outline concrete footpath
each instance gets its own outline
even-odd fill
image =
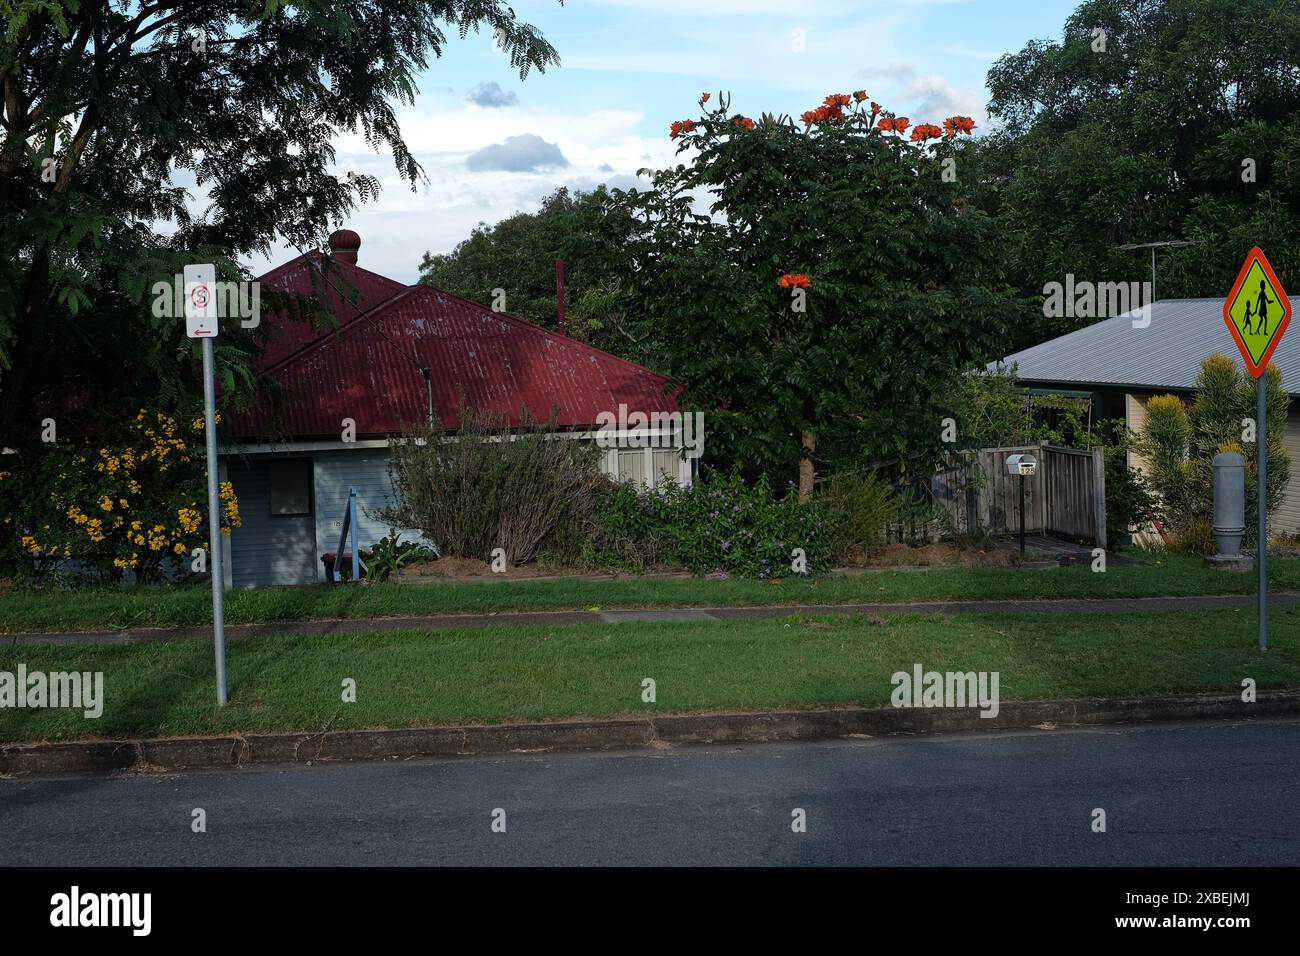
[[[1138,613],[1255,608],[1255,594],[1091,599],[982,600],[818,605],[777,605],[769,606],[530,611],[371,618],[333,619],[226,625],[226,637],[231,640],[280,635],[318,635],[530,625],[613,624],[628,622],[682,622],[773,619],[794,615],[827,616],[926,614],[1083,614]],[[211,639],[213,630],[210,626],[167,628],[135,628],[106,631],[0,633],[0,646],[82,643],[130,644],[163,640]],[[1270,608],[1300,607],[1300,593],[1285,592],[1269,594]]]
[[[1254,702],[1243,702],[1239,694],[1204,694],[1145,698],[1006,701],[991,718],[972,708],[843,708],[791,711],[663,715],[632,719],[586,720],[374,730],[240,734],[206,737],[54,742],[0,746],[0,775],[31,775],[231,769],[256,764],[314,764],[324,762],[408,760],[417,758],[642,749],[675,745],[738,744],[974,731],[1000,731],[1201,719],[1233,719],[1294,716],[1300,713],[1300,690],[1262,691]]]

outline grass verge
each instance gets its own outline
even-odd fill
[[[229,592],[226,601],[227,623],[260,623],[321,618],[358,618],[559,609],[825,604],[990,599],[1104,598],[1249,593],[1255,589],[1255,576],[1206,570],[1198,557],[1161,556],[1094,574],[1087,565],[1036,571],[986,568],[941,568],[919,571],[881,571],[855,576],[791,577],[777,583],[753,580],[658,577],[454,582],[272,588]],[[0,598],[0,633],[204,625],[211,621],[210,594],[202,586],[172,590],[11,592]],[[1270,586],[1277,590],[1300,590],[1300,558],[1270,561]]]
[[[1097,616],[913,615],[885,618],[791,618],[761,622],[633,623],[604,626],[506,626],[492,629],[257,638],[229,645],[230,706],[215,706],[211,644],[197,641],[118,645],[46,645],[0,648],[0,671],[103,671],[105,691],[103,716],[92,721],[73,710],[0,710],[0,741],[386,727],[640,715],[671,712],[886,704],[891,691],[890,676],[920,663],[928,670],[999,671],[1001,699],[1150,695],[1202,691],[1236,692],[1248,676],[1261,688],[1300,687],[1300,608],[1281,608],[1272,614],[1272,648],[1265,656],[1256,651],[1254,612],[1233,610]],[[657,703],[641,703],[642,679],[656,680]],[[357,703],[340,702],[345,677],[357,681]]]

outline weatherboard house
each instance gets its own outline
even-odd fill
[[[1092,400],[1092,419],[1123,419],[1130,430],[1138,431],[1145,425],[1147,401],[1164,393],[1191,396],[1203,359],[1214,353],[1237,357],[1237,347],[1223,317],[1223,298],[1162,300],[1151,305],[1149,317],[1133,313],[1116,316],[1005,357],[998,365],[1015,370],[1019,384],[1034,394],[1056,394]],[[1283,443],[1290,458],[1290,478],[1283,501],[1271,518],[1270,530],[1275,533],[1300,533],[1300,337],[1294,329],[1279,342],[1270,360],[1281,370],[1283,387],[1292,399]],[[1134,455],[1129,465],[1141,469],[1142,461]]]
[[[337,550],[350,487],[358,490],[358,543],[365,549],[389,531],[374,513],[394,502],[390,442],[433,413],[447,430],[456,430],[461,405],[519,424],[523,418],[546,423],[554,411],[557,433],[577,441],[599,441],[598,429],[628,408],[651,419],[632,441],[603,441],[602,469],[613,478],[652,488],[666,478],[689,483],[692,463],[684,453],[681,433],[661,423],[678,410],[666,379],[652,371],[555,332],[427,285],[406,285],[357,266],[360,237],[349,229],[330,236],[331,268],[319,250],[297,257],[260,277],[263,287],[315,298],[331,311],[338,328],[321,331],[306,320],[262,313],[270,335],[255,369],[278,384],[283,399],[275,414],[265,407],[229,417],[222,425],[222,477],[232,482],[240,503],[242,526],[231,532],[225,571],[228,588],[324,582],[321,554]]]

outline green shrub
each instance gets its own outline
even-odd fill
[[[865,475],[845,474],[832,477],[821,494],[821,503],[832,560],[838,563],[847,562],[863,551],[887,544],[889,527],[898,519],[899,503],[889,483],[874,474]]]
[[[494,548],[502,548],[511,565],[531,561],[561,527],[583,524],[590,514],[600,481],[599,448],[553,434],[551,427],[538,427],[527,422],[516,428],[498,417],[481,415],[462,406],[459,431],[452,437],[435,425],[416,427],[394,448],[393,475],[401,504],[378,512],[379,518],[393,525],[417,529],[445,555],[489,561]]]
[[[1109,545],[1114,551],[1120,548],[1120,535],[1126,533],[1131,526],[1140,532],[1149,525],[1148,513],[1155,509],[1155,502],[1141,473],[1128,466],[1128,452],[1131,446],[1130,437],[1124,436],[1117,445],[1104,448],[1106,509],[1106,521]]]
[[[1258,443],[1248,438],[1243,423],[1253,422],[1256,412],[1255,383],[1228,357],[1216,353],[1204,359],[1198,378],[1195,397],[1189,407],[1174,395],[1157,396],[1148,401],[1146,423],[1137,445],[1150,459],[1149,488],[1155,494],[1162,519],[1176,539],[1198,540],[1200,522],[1211,522],[1213,506],[1213,457],[1222,450],[1242,453],[1246,471],[1246,540],[1252,544],[1256,533],[1258,508],[1256,499]],[[1289,401],[1276,366],[1269,366],[1266,383],[1268,428],[1267,460],[1268,464],[1267,510],[1272,511],[1281,503],[1289,477],[1289,457],[1283,444]]]
[[[378,540],[364,556],[368,570],[368,577],[375,581],[384,581],[410,563],[431,560],[436,556],[432,550],[415,542],[402,542],[396,529],[390,529],[389,535]]]
[[[1208,555],[1217,552],[1217,543],[1213,532],[1212,519],[1198,516],[1186,522],[1172,535],[1169,550],[1175,554]]]
[[[662,565],[676,565],[697,573],[723,572],[743,576],[767,578],[790,575],[797,549],[802,549],[809,573],[827,568],[833,553],[819,505],[801,502],[793,492],[777,498],[764,476],[750,486],[734,474],[702,479],[685,488],[671,482],[653,491],[638,491],[628,485],[614,486],[600,501],[591,542],[591,559],[600,565],[641,570]]]
[[[895,497],[895,510],[892,522],[892,534],[895,540],[914,546],[926,545],[935,539],[936,534],[951,533],[951,521],[949,515],[923,490],[908,489]]]
[[[683,497],[684,491],[674,482],[653,491],[641,491],[631,484],[608,481],[602,487],[584,549],[584,557],[590,563],[603,567],[640,571],[671,565],[682,566],[677,554],[677,543],[672,531],[674,505]]]
[[[95,584],[116,584],[132,576],[137,583],[157,583],[174,577],[189,578],[193,551],[209,546],[203,419],[195,414],[141,409],[136,416],[93,441],[84,438],[47,443],[19,454],[0,456],[0,575],[17,574],[38,583],[60,583],[74,576]],[[238,502],[232,483],[220,482],[222,533],[241,524]]]

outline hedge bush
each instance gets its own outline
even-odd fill
[[[679,566],[697,573],[721,572],[764,579],[826,569],[834,556],[821,506],[800,501],[794,493],[777,496],[764,476],[751,485],[735,474],[706,476],[687,488],[671,482],[655,491],[639,491],[626,484],[608,487],[596,510],[587,556],[598,565],[643,570],[667,565]],[[798,551],[804,558],[796,571]]]

